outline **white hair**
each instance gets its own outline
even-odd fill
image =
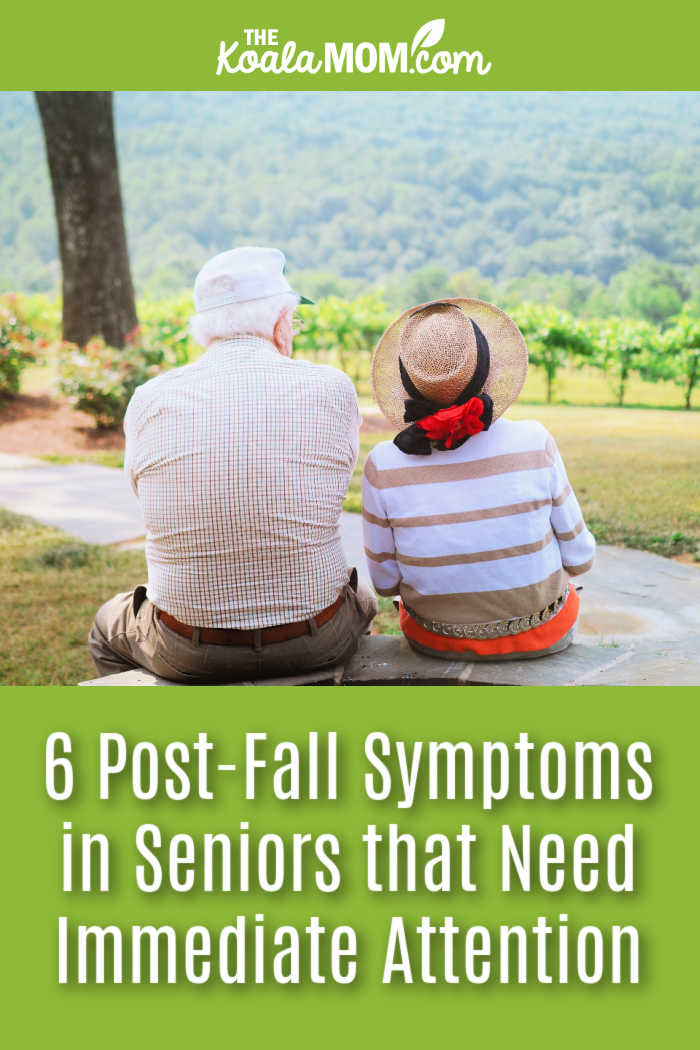
[[[271,340],[279,317],[286,310],[294,312],[301,298],[294,292],[285,292],[267,298],[231,304],[197,313],[190,320],[190,332],[197,343],[206,348],[215,340],[225,340],[237,335],[255,335]]]

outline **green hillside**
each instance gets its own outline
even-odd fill
[[[116,94],[116,119],[132,264],[138,291],[157,297],[188,286],[206,256],[237,243],[274,243],[286,250],[292,271],[305,273],[313,291],[356,291],[380,283],[407,291],[393,298],[407,298],[466,270],[468,290],[488,290],[493,282],[522,296],[549,297],[579,312],[606,313],[614,306],[639,314],[631,300],[651,274],[668,300],[658,310],[667,317],[700,286],[700,94],[511,93],[234,93]],[[53,292],[59,280],[52,206],[38,118],[31,94],[1,93],[0,98],[0,287]],[[650,271],[650,259],[664,265]]]

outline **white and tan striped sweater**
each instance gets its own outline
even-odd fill
[[[400,594],[408,609],[427,619],[466,625],[536,614],[565,592],[568,576],[583,573],[591,567],[596,541],[586,527],[553,437],[536,421],[508,421],[500,418],[488,431],[474,436],[458,449],[434,452],[427,457],[405,455],[390,441],[379,443],[371,452],[364,467],[363,490],[364,543],[373,584],[380,595]]]

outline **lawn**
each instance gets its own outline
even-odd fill
[[[593,368],[569,366],[560,370],[554,383],[554,401],[563,404],[604,406],[614,404],[616,399],[616,393],[610,380],[602,370]],[[638,407],[683,408],[683,388],[670,381],[649,382],[634,374],[628,379],[624,400],[625,406]],[[544,370],[530,366],[519,402],[545,405],[546,401],[546,382]]]
[[[110,549],[85,545],[58,531],[8,513],[0,508],[0,587],[3,597],[3,629],[0,635],[0,685],[50,685],[73,684],[96,675],[86,647],[87,634],[97,608],[111,596],[144,581],[146,571],[143,551],[116,552]]]

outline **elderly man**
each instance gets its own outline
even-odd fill
[[[376,600],[347,567],[338,529],[341,507],[357,457],[359,416],[355,391],[348,377],[334,368],[291,359],[294,311],[301,300],[284,277],[284,255],[277,250],[249,247],[225,252],[208,261],[195,280],[192,334],[207,350],[198,361],[158,376],[136,390],[125,416],[125,468],[142,507],[147,529],[148,584],[109,600],[97,613],[88,643],[99,674],[108,675],[141,665],[172,681],[193,683],[288,675],[335,665],[349,657],[377,611]]]

